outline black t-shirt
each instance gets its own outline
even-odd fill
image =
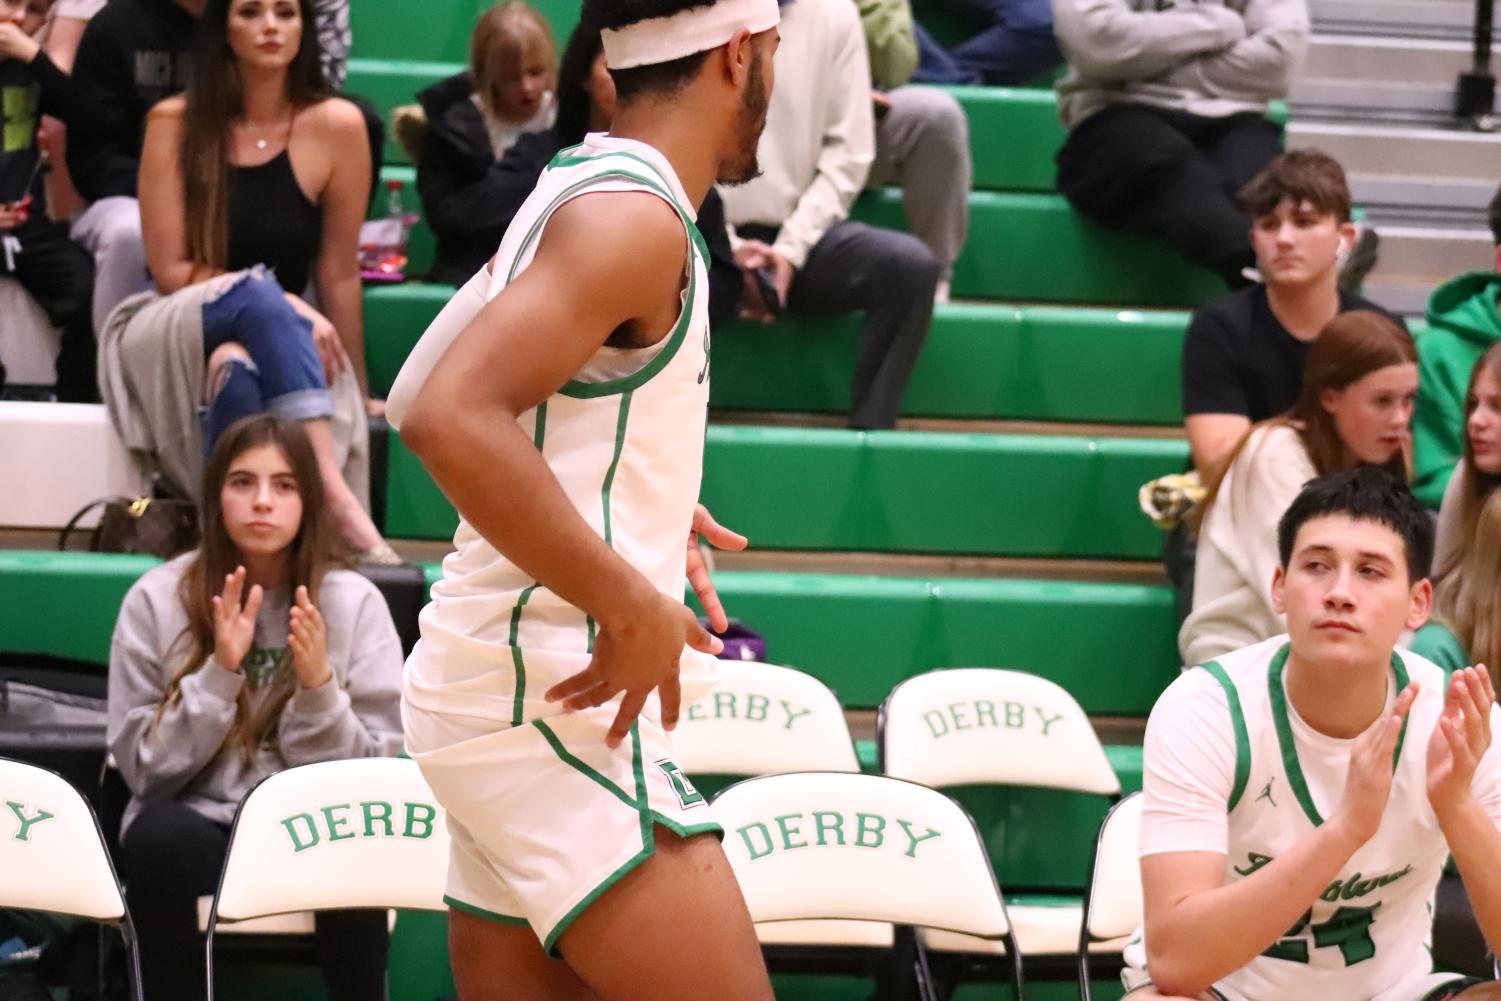
[[[1254,423],[1282,414],[1297,401],[1310,342],[1299,341],[1274,317],[1264,284],[1228,294],[1205,305],[1194,314],[1185,337],[1182,358],[1182,402],[1185,416],[1200,414],[1232,414],[1245,416]],[[1340,312],[1367,309],[1387,312],[1364,298],[1340,292]]]
[[[0,203],[18,202],[30,191],[40,162],[40,153],[37,140],[40,86],[27,65],[15,60],[0,60],[0,113],[3,117],[3,132],[0,136]]]

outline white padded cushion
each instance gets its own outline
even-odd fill
[[[1067,691],[1047,679],[1019,671],[979,668],[931,671],[901,683],[890,694],[883,709],[885,773],[940,788],[957,785],[984,784],[1045,787],[1106,795],[1119,794],[1119,781],[1084,711]]]
[[[1077,953],[1083,906],[1050,907],[1046,906],[1010,905],[1008,911],[1018,946],[1024,957],[1034,955],[1072,955]],[[1005,955],[1004,942],[986,940],[940,930],[922,929],[920,933],[926,946],[933,952]],[[1124,948],[1127,937],[1091,944],[1090,952],[1118,953]]]
[[[947,928],[989,938],[1007,933],[1006,915],[984,850],[967,815],[951,800],[930,788],[881,776],[837,773],[802,773],[749,779],[724,791],[713,803],[716,817],[725,829],[724,848],[742,888],[753,919],[759,922],[814,918],[855,919]]]
[[[796,771],[860,771],[841,703],[832,691],[818,679],[795,669],[763,663],[722,661],[721,679],[714,689],[683,711],[673,735],[674,759],[688,775],[760,775]]]
[[[61,528],[74,513],[94,500],[113,495],[140,496],[144,483],[131,465],[124,446],[109,423],[103,405],[0,402],[0,483],[15,485],[10,489],[0,490],[0,527]],[[85,528],[97,524],[98,510],[79,523]]]
[[[7,759],[0,759],[0,902],[0,906],[56,912],[103,921],[116,921],[124,915],[124,902],[91,807],[70,783],[50,771]]]
[[[229,921],[307,910],[360,907],[386,907],[444,910],[443,894],[448,867],[449,843],[442,811],[413,761],[391,758],[369,758],[307,765],[284,770],[263,781],[242,802],[234,829],[217,902],[219,918]]]
[[[1090,917],[1090,937],[1097,940],[1130,936],[1142,922],[1143,914],[1142,892],[1138,849],[1143,796],[1136,793],[1120,801],[1107,816],[1101,831],[1094,870]]]
[[[859,946],[875,948],[891,948],[894,942],[894,926],[886,922],[839,920],[799,920],[795,921],[762,922],[756,925],[756,932],[761,945],[796,945],[842,947]]]

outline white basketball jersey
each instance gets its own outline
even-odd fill
[[[1307,913],[1272,948],[1216,985],[1238,996],[1255,999],[1335,998],[1362,1001],[1433,967],[1429,947],[1435,889],[1449,852],[1426,792],[1426,746],[1443,707],[1446,675],[1442,669],[1410,652],[1398,650],[1392,655],[1389,700],[1414,679],[1421,687],[1397,746],[1393,786],[1378,834],[1358,850]],[[1204,666],[1226,690],[1237,746],[1237,769],[1228,817],[1227,884],[1246,877],[1308,836],[1342,801],[1350,743],[1317,733],[1297,716],[1287,697],[1283,679],[1289,650],[1285,637],[1238,650]]]
[[[666,339],[645,349],[601,348],[576,376],[520,420],[574,508],[596,533],[663,593],[681,601],[686,586],[685,548],[700,485],[709,388],[708,251],[694,224],[694,212],[670,164],[656,150],[640,142],[593,133],[555,158],[515,217],[498,251],[486,299],[493,298],[530,263],[552,213],[573,197],[601,192],[646,192],[667,201],[679,215],[689,236],[681,314]],[[542,700],[546,689],[587,666],[598,629],[593,619],[526,575],[461,519],[433,597],[420,614],[421,638],[406,666],[405,698],[419,708],[519,725],[561,711]],[[713,684],[715,658],[686,649],[681,663],[685,704]],[[590,288],[559,287],[557,296],[590,295]],[[631,248],[611,245],[598,252],[625,255]],[[511,487],[496,475],[493,488],[501,496]]]

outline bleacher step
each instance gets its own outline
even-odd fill
[[[1354,34],[1467,41],[1473,31],[1475,6],[1472,0],[1310,0],[1309,7],[1316,30]]]
[[[915,417],[972,420],[1015,420],[1180,427],[1179,357],[1187,312],[967,302],[939,305],[922,354],[903,399],[903,413]],[[783,411],[837,415],[848,412],[850,380],[858,347],[859,316],[784,317],[772,327],[736,322],[714,332],[711,406],[717,411]],[[372,386],[385,392],[415,341],[454,291],[448,286],[411,284],[365,289],[367,355]]]
[[[1026,670],[1051,678],[1075,694],[1086,711],[1095,716],[1145,716],[1161,690],[1177,675],[1172,591],[1161,586],[1028,580],[938,579],[719,571],[714,582],[727,606],[769,639],[769,659],[812,672],[834,687],[846,707],[874,709],[897,682],[933,668],[960,666],[995,666]],[[9,649],[105,662],[120,603],[131,584],[158,561],[148,557],[70,552],[0,551],[0,633]],[[438,565],[427,564],[429,583],[440,575]]]
[[[719,518],[768,548],[1149,560],[1161,553],[1161,534],[1138,510],[1137,493],[1142,482],[1185,468],[1188,448],[1181,441],[767,428],[713,425],[708,430],[701,496]],[[393,434],[391,441],[385,531],[396,537],[439,539],[451,537],[458,518],[416,459]]]

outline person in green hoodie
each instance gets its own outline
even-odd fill
[[[1434,291],[1427,306],[1428,331],[1418,338],[1420,384],[1412,425],[1414,460],[1413,492],[1428,509],[1439,509],[1450,477],[1464,450],[1466,389],[1471,372],[1481,355],[1501,338],[1501,311],[1497,311],[1501,288],[1501,196],[1500,187],[1489,206],[1489,222],[1496,245],[1496,272],[1477,272],[1456,277]]]

